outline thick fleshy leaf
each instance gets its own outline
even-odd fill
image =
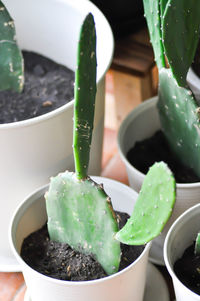
[[[8,12],[6,8],[0,0],[0,59],[0,90],[13,90],[17,92],[21,92],[23,88],[24,80],[24,66],[23,59],[21,51],[18,46],[16,40],[16,35],[14,22]]]
[[[186,77],[190,66],[193,60],[196,50],[199,38],[200,22],[200,5],[198,5],[196,0],[169,0],[166,6],[164,14],[161,20],[162,26],[162,38],[165,51],[170,67],[175,78],[179,85],[186,88]]]
[[[92,137],[94,114],[95,103],[96,89],[96,36],[94,20],[92,15],[88,14],[83,23],[81,29],[77,55],[77,68],[75,74],[75,93],[74,116],[74,121],[73,142],[74,152],[75,166],[77,177],[81,179],[86,177],[89,163],[91,141]]]
[[[112,274],[118,271],[120,259],[120,243],[114,239],[114,235],[118,231],[118,227],[114,213],[109,198],[106,194],[101,186],[95,183],[89,178],[82,180],[77,179],[76,174],[69,172],[65,172],[51,179],[49,190],[45,196],[48,219],[48,228],[50,239],[60,242],[67,243],[73,248],[83,253],[93,255],[103,267],[107,274]]]
[[[167,221],[171,215],[172,211],[175,201],[175,181],[173,176],[171,172],[167,166],[164,162],[160,162],[154,164],[149,170],[143,182],[142,187],[137,200],[135,204],[133,212],[130,218],[126,224],[116,235],[116,239],[123,243],[131,245],[141,245],[145,244],[153,239],[159,235]]]
[[[179,86],[174,78],[170,69],[163,69],[159,72],[159,96],[158,107],[161,124],[162,129],[169,143],[171,149],[181,161],[185,165],[193,169],[200,178],[200,175],[200,129],[199,108],[190,90]]]
[[[143,0],[144,9],[148,27],[151,41],[153,48],[156,62],[159,69],[165,66],[164,49],[163,50],[162,40],[161,25],[160,14],[160,10],[159,1],[161,0],[150,0],[152,1],[147,0]]]

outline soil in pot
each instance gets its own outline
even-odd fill
[[[98,279],[108,276],[98,262],[90,255],[85,255],[70,248],[68,244],[59,243],[49,240],[49,239],[46,223],[42,228],[28,236],[22,244],[21,255],[24,261],[35,270],[50,277],[62,280],[75,281],[82,281]],[[119,271],[130,265],[142,252],[145,246],[130,246],[121,244],[121,249],[122,253]],[[128,214],[116,212],[120,229],[127,222]]]
[[[23,53],[25,69],[24,68],[25,78],[24,88],[22,93],[18,93],[10,91],[0,91],[0,122],[1,124],[14,122],[24,120],[42,115],[54,110],[72,100],[74,96],[74,72],[66,67],[55,62],[41,55],[31,52],[24,51]]]
[[[185,166],[173,155],[171,151],[165,136],[161,130],[158,130],[152,137],[136,142],[134,146],[128,151],[127,156],[128,161],[137,169],[142,173],[146,174],[151,166],[156,162],[163,161],[168,164],[169,167],[173,173],[177,183],[191,183],[200,182],[200,178],[196,175],[192,169]]]
[[[191,290],[196,293],[200,295],[200,255],[195,255],[194,252],[194,243],[188,247],[184,252],[181,258],[176,261],[174,265],[174,271],[176,275],[183,284]]]

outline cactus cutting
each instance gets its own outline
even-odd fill
[[[196,1],[175,0],[154,0],[149,3],[149,1],[143,0],[145,12],[151,40],[159,73],[159,94],[158,109],[162,130],[166,137],[170,147],[173,152],[185,166],[193,169],[197,176],[200,176],[200,165],[199,161],[200,145],[200,128],[199,111],[197,102],[191,91],[187,85],[186,77],[190,66],[193,60],[196,50],[199,38],[200,28],[200,21],[199,17],[200,11],[200,6],[196,5]],[[169,67],[168,69],[164,59],[166,57]],[[157,8],[152,14],[152,6]]]
[[[0,36],[1,41],[0,46],[1,57],[0,55],[0,67],[1,71],[0,76],[0,90],[12,90],[17,92],[21,92],[23,88],[24,80],[24,66],[23,59],[21,51],[18,46],[16,40],[16,34],[14,22],[8,12],[6,8],[0,0],[0,29],[1,27]]]
[[[73,145],[75,164],[75,173],[71,173],[67,172],[59,175],[51,180],[50,188],[46,196],[46,202],[48,217],[48,229],[51,239],[62,242],[66,242],[74,248],[88,254],[93,254],[109,275],[118,271],[120,259],[120,247],[119,242],[114,239],[114,235],[118,229],[117,222],[109,198],[104,191],[101,185],[94,183],[87,175],[87,171],[88,167],[93,125],[96,88],[96,39],[95,26],[93,17],[90,13],[85,19],[81,29],[78,50],[77,67],[75,79],[74,129],[73,134],[74,140]]]
[[[171,172],[165,163],[160,162],[154,164],[149,170],[145,178],[140,192],[134,207],[134,210],[130,218],[126,224],[116,235],[116,237],[120,242],[131,245],[141,245],[146,243],[159,235],[170,216],[175,202],[175,181],[173,176]]]
[[[117,220],[112,205],[112,201],[105,192],[102,186],[96,183],[87,175],[94,116],[96,85],[96,37],[94,20],[92,15],[88,14],[83,23],[80,34],[80,38],[78,47],[77,66],[75,81],[74,127],[73,134],[73,147],[75,166],[75,172],[71,172],[67,171],[51,178],[49,189],[45,195],[48,220],[47,225],[50,239],[63,243],[67,243],[74,249],[83,253],[92,255],[101,265],[108,275],[116,273],[118,270],[120,262],[120,241],[124,242],[128,244],[145,244],[159,234],[171,214],[175,199],[175,181],[168,167],[163,163],[158,163],[153,166],[146,178],[143,189],[140,193],[132,216],[125,227],[119,231]],[[132,227],[132,220],[134,220],[134,227]],[[132,240],[133,237],[137,237],[137,239]],[[141,231],[137,231],[140,227]]]

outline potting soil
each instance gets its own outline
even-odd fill
[[[174,271],[176,275],[183,284],[191,290],[196,293],[200,295],[200,255],[195,255],[194,252],[194,244],[193,244],[187,248],[184,252],[181,258],[176,261],[174,265]]]
[[[134,146],[128,151],[127,156],[128,161],[137,169],[142,173],[146,174],[151,166],[156,162],[164,161],[169,167],[173,173],[177,183],[189,183],[200,182],[200,179],[196,175],[192,169],[185,166],[173,155],[171,151],[167,141],[162,131],[160,130],[155,133],[154,135],[149,138],[136,142]]]
[[[23,92],[21,93],[14,92],[9,90],[5,91],[0,91],[0,124],[10,123],[20,121],[39,116],[54,110],[62,106],[72,100],[74,96],[74,72],[66,67],[55,62],[41,55],[35,53],[24,51],[23,53],[25,69],[25,80]]]
[[[22,244],[21,255],[25,262],[34,269],[39,272],[50,277],[62,280],[75,281],[81,281],[92,280],[102,278],[107,276],[100,264],[90,255],[85,255],[72,249],[68,244],[58,243],[54,241],[50,241],[46,224],[42,228],[28,236]],[[145,246],[130,246],[121,244],[121,249],[122,253],[119,271],[130,265],[142,252]],[[117,219],[119,223],[119,229],[123,226],[129,216],[124,213],[117,213]]]

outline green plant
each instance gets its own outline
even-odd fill
[[[181,161],[185,165],[191,168],[200,176],[200,162],[199,158],[200,148],[200,129],[199,110],[198,105],[190,89],[188,88],[186,78],[188,70],[193,60],[199,39],[200,23],[200,7],[195,0],[151,0],[143,0],[145,13],[155,57],[159,72],[159,95],[158,108],[162,129],[169,143],[171,149]]]
[[[23,59],[22,54],[17,44],[16,39],[16,35],[14,22],[9,14],[9,13],[3,3],[0,0],[0,42],[0,71],[1,69],[0,76],[0,90],[13,90],[18,92],[22,92],[24,81],[24,70]]]
[[[109,275],[118,271],[120,260],[120,241],[129,244],[145,244],[159,234],[170,215],[175,201],[175,181],[168,167],[163,163],[156,163],[150,170],[146,177],[134,209],[133,215],[123,229],[119,231],[115,214],[113,210],[110,198],[105,192],[102,186],[94,182],[87,174],[89,160],[90,146],[92,135],[96,85],[96,41],[95,26],[93,18],[90,13],[85,19],[81,29],[78,51],[78,65],[75,80],[74,131],[74,147],[75,173],[66,171],[51,179],[49,189],[45,196],[48,219],[48,228],[50,239],[67,243],[75,249],[87,254],[92,254],[98,261]]]
[[[198,233],[196,238],[194,252],[196,255],[200,255],[200,233]]]
[[[86,18],[81,28],[78,50],[77,67],[75,77],[75,93],[74,116],[73,145],[75,164],[75,173],[71,173],[67,172],[51,180],[50,188],[46,196],[46,201],[48,217],[48,229],[51,239],[63,242],[68,242],[74,249],[80,249],[86,253],[93,253],[104,268],[107,273],[110,274],[118,270],[120,257],[120,249],[119,242],[113,240],[113,236],[117,229],[117,223],[108,197],[101,186],[93,182],[87,175],[89,161],[90,147],[92,135],[96,88],[96,39],[95,26],[93,17],[90,13]]]

